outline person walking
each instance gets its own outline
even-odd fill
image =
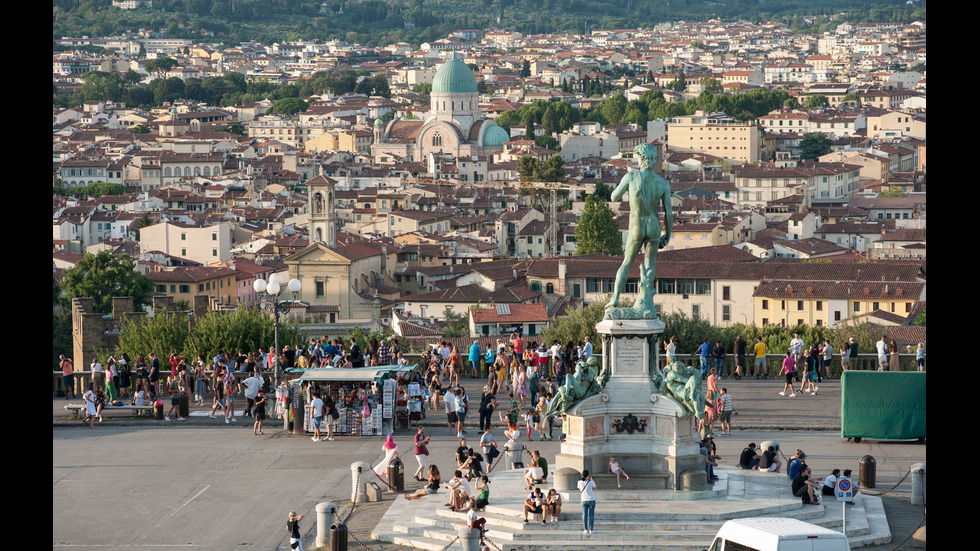
[[[225,419],[226,425],[236,421],[235,412],[235,393],[236,391],[234,382],[235,380],[234,374],[229,371],[226,376],[224,384],[225,386],[225,402],[226,406]]]
[[[339,412],[333,398],[328,395],[323,397],[324,403],[324,422],[326,426],[327,436],[326,441],[334,441],[333,432],[333,425],[339,418]]]
[[[787,350],[785,358],[783,359],[782,368],[782,373],[785,378],[784,389],[778,394],[781,396],[786,396],[786,390],[790,391],[789,397],[794,397],[797,395],[793,391],[793,380],[795,376],[796,368],[796,363],[792,355],[792,350]]]
[[[313,398],[310,404],[314,431],[312,438],[311,438],[313,442],[321,442],[321,433],[320,428],[323,418],[323,408],[324,404],[321,398],[318,390],[313,390]]]
[[[584,469],[581,480],[577,484],[578,490],[580,491],[581,497],[583,528],[583,534],[590,534],[594,533],[594,524],[596,501],[594,493],[596,485],[589,471]]]
[[[254,403],[254,415],[253,434],[258,435],[262,435],[262,425],[266,415],[266,409],[267,399],[265,396],[264,391],[260,388],[256,396]]]
[[[293,551],[302,551],[302,538],[300,530],[299,522],[303,519],[303,515],[297,515],[295,511],[290,511],[288,520],[286,524],[286,528],[290,541],[290,549]]]
[[[740,380],[744,375],[743,371],[747,368],[745,364],[747,344],[742,335],[737,335],[733,348],[736,356],[736,363],[735,376],[736,380]]]
[[[70,395],[71,399],[76,399],[74,376],[73,361],[65,356],[64,354],[59,355],[60,361],[59,365],[62,370],[63,379],[62,382],[64,390],[65,400],[68,400]]]
[[[710,359],[712,349],[710,343],[710,339],[705,338],[702,343],[692,355],[700,355],[700,361],[701,377],[703,381],[707,378]]]
[[[496,399],[494,394],[489,386],[484,386],[479,408],[479,426],[481,432],[490,427],[493,413],[496,407]]]
[[[387,486],[387,481],[384,477],[390,463],[394,459],[398,457],[396,445],[391,434],[388,434],[382,447],[382,451],[385,456],[372,470],[378,477],[385,481]]]
[[[720,416],[722,435],[731,435],[731,427],[730,423],[733,410],[733,404],[731,395],[728,392],[726,387],[722,387],[719,399],[722,405]]]
[[[816,395],[818,388],[814,382],[818,368],[817,361],[817,357],[814,353],[813,349],[806,349],[804,352],[804,371],[798,392],[802,394],[804,391],[804,386],[808,384],[810,396]]]
[[[96,396],[94,390],[94,383],[89,383],[88,388],[83,397],[85,404],[86,415],[83,422],[88,423],[89,428],[94,428],[94,421],[95,417],[98,413],[96,402]]]
[[[475,378],[479,377],[480,371],[480,361],[482,354],[478,341],[474,340],[474,341],[469,350],[469,358],[471,377]]]
[[[179,368],[178,366],[178,371],[171,374],[168,380],[168,394],[170,395],[171,403],[171,407],[168,411],[165,417],[165,421],[171,421],[171,415],[177,410],[177,417],[178,421],[182,421],[186,419],[179,415],[179,407],[181,395],[183,394],[185,388],[180,376]]]
[[[414,438],[414,454],[419,466],[413,477],[416,481],[425,481],[423,477],[425,469],[427,465],[427,458],[429,454],[427,447],[430,441],[430,437],[424,433],[424,426],[420,425]]]

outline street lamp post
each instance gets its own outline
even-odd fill
[[[253,288],[258,295],[262,307],[274,315],[274,354],[277,359],[280,353],[279,340],[279,326],[280,316],[289,312],[291,308],[291,301],[283,301],[279,299],[287,287],[293,294],[294,300],[302,287],[300,280],[293,278],[283,285],[279,274],[273,274],[268,281],[257,279],[253,284]],[[279,386],[282,366],[277,360],[275,373],[275,386]]]

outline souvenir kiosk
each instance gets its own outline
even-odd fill
[[[408,391],[418,372],[417,365],[391,365],[360,368],[332,368],[306,369],[298,379],[302,393],[308,397],[312,388],[318,388],[323,396],[332,397],[340,418],[334,419],[325,414],[324,422],[333,424],[333,435],[348,435],[353,436],[389,434],[400,428],[409,428],[409,406]],[[304,429],[309,434],[313,433],[312,415],[309,400],[305,400]]]

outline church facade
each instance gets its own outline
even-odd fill
[[[489,156],[503,149],[503,144],[510,140],[508,132],[483,114],[479,107],[479,95],[475,76],[470,68],[454,54],[434,74],[430,96],[430,110],[423,118],[415,120],[395,119],[384,125],[380,119],[375,121],[374,138],[372,154],[376,159],[380,156],[390,155],[406,161],[427,162],[430,153],[446,153],[456,157],[471,156]]]

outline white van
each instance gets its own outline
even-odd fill
[[[761,517],[737,519],[726,521],[716,535],[708,551],[850,551],[850,546],[845,534],[793,518]]]

